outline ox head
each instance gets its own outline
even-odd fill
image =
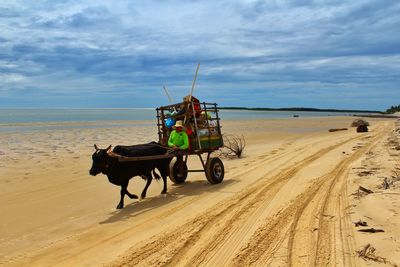
[[[93,153],[92,157],[93,163],[89,173],[94,176],[100,173],[102,173],[106,172],[107,168],[109,165],[111,160],[110,157],[107,152],[111,149],[111,144],[108,148],[104,149],[99,149],[95,143],[94,148],[97,150]]]

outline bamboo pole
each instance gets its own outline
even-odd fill
[[[169,93],[168,92],[168,91],[165,85],[163,85],[163,88],[168,98],[170,104],[174,103],[173,102],[173,101]]]
[[[200,62],[199,61],[196,71],[195,76],[193,81],[191,90],[189,98],[189,101],[191,101],[194,90],[196,80],[198,72],[200,66]]]

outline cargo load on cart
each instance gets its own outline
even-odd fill
[[[224,177],[224,167],[222,161],[216,157],[211,157],[211,153],[223,147],[223,142],[218,105],[214,103],[201,102],[194,96],[189,95],[184,97],[182,102],[168,105],[157,108],[158,131],[159,143],[164,146],[168,146],[168,140],[175,126],[178,122],[182,126],[188,137],[189,141],[188,149],[175,151],[176,159],[171,162],[170,169],[170,179],[177,184],[185,181],[188,172],[205,172],[207,178],[210,183],[220,183]],[[189,155],[196,155],[200,158],[203,168],[202,170],[188,170],[187,165],[187,160]],[[206,159],[203,159],[202,154],[206,154]]]
[[[193,96],[194,87],[200,63],[196,71],[191,90],[189,95],[185,96],[181,102],[172,104],[172,99],[164,85],[164,89],[170,101],[170,105],[161,106],[156,109],[159,145],[166,148],[171,148],[166,155],[161,155],[134,157],[119,156],[119,161],[131,161],[154,160],[165,158],[173,158],[170,163],[169,168],[169,178],[175,183],[183,183],[186,179],[189,172],[204,172],[208,181],[213,184],[220,183],[224,178],[224,166],[221,160],[211,154],[224,146],[221,128],[221,119],[219,115],[218,105],[215,103],[202,102],[197,98]],[[172,133],[178,124],[185,132],[188,138],[188,144],[180,147],[185,149],[177,149],[168,145],[168,141]],[[203,169],[195,170],[187,168],[188,158],[191,155],[196,155],[200,159]]]

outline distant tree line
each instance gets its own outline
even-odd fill
[[[237,110],[244,110],[265,111],[301,111],[322,112],[335,112],[356,113],[382,113],[381,111],[373,110],[349,110],[329,109],[309,108],[300,107],[280,108],[259,108],[239,107],[219,107],[220,109]]]
[[[396,112],[400,112],[400,105],[396,105],[398,106],[391,106],[388,110],[387,108],[386,113],[392,114]]]

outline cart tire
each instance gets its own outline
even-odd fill
[[[183,166],[183,171],[182,175],[179,175],[179,166],[178,162],[176,158],[173,158],[170,163],[169,166],[169,176],[171,181],[175,184],[180,184],[184,182],[185,182],[186,179],[188,174],[188,169],[186,163],[183,161],[182,160]]]
[[[206,165],[206,169],[205,171],[207,180],[212,184],[217,184],[222,182],[224,178],[224,166],[221,160],[217,157],[215,158],[211,158],[207,161]]]

